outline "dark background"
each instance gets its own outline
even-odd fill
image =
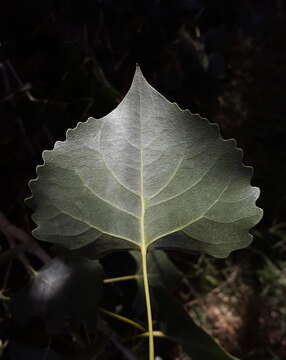
[[[286,3],[282,0],[215,0],[149,0],[143,1],[125,0],[37,1],[6,0],[1,3],[0,26],[0,209],[10,221],[29,232],[33,226],[23,200],[29,193],[27,181],[35,176],[35,166],[41,162],[41,151],[53,148],[54,141],[65,139],[65,131],[90,116],[101,117],[116,107],[129,88],[137,62],[150,83],[170,100],[219,124],[224,138],[234,137],[244,152],[244,162],[254,167],[253,185],[261,187],[261,196],[257,204],[264,209],[265,216],[260,224],[254,229],[255,239],[250,249],[236,252],[227,262],[213,262],[211,270],[206,260],[202,262],[216,282],[213,286],[198,276],[196,292],[207,297],[209,289],[217,288],[226,278],[221,273],[231,274],[237,265],[241,269],[230,296],[236,298],[240,308],[244,306],[245,312],[229,309],[236,317],[227,325],[218,322],[214,314],[210,313],[204,325],[229,349],[245,359],[286,359],[285,329],[286,325],[285,285],[286,215],[285,197],[286,173],[286,108],[285,104],[286,74]],[[21,263],[16,260],[1,267],[0,289],[12,292],[21,287],[28,277]],[[29,344],[29,333],[24,338],[11,330],[9,316],[3,304],[0,316],[0,340],[12,339]],[[218,297],[208,299],[197,311],[205,311],[215,304],[219,309],[222,299]],[[0,239],[3,252],[10,247],[4,236]],[[196,296],[192,292],[185,303]],[[183,258],[182,263],[186,267],[187,260]]]

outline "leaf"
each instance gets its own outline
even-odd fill
[[[43,152],[44,165],[37,167],[38,178],[29,182],[33,195],[27,202],[35,211],[33,218],[38,227],[32,233],[39,239],[62,244],[71,249],[78,248],[97,240],[107,250],[134,248],[141,251],[150,343],[150,359],[154,359],[151,306],[148,283],[147,251],[152,247],[202,251],[217,257],[226,257],[231,251],[248,246],[252,238],[248,231],[261,219],[262,211],[254,205],[260,190],[250,185],[252,169],[241,165],[242,152],[235,148],[234,140],[224,140],[220,137],[217,126],[188,111],[183,111],[176,105],[169,102],[147,83],[138,67],[130,90],[118,107],[109,114],[98,120],[92,118],[67,132],[67,141],[55,143],[54,150]]]
[[[21,322],[27,321],[29,317],[35,316],[39,316],[43,318],[49,331],[53,332],[61,330],[67,325],[67,320],[74,322],[80,322],[84,321],[87,325],[91,324],[95,319],[96,314],[95,307],[100,300],[102,295],[102,268],[98,261],[93,261],[80,257],[57,257],[42,268],[32,280],[30,286],[26,291],[22,291],[13,303],[13,307],[16,315]]]
[[[180,344],[185,352],[191,356],[192,360],[198,360],[211,358],[213,360],[239,360],[226,352],[203,328],[199,327],[179,303],[173,298],[172,293],[177,286],[182,278],[182,274],[164,252],[159,250],[149,252],[147,260],[148,260],[149,283],[151,289],[153,308],[156,312],[159,328],[166,336],[172,339],[178,344]],[[138,278],[138,295],[136,301],[137,307],[143,307],[138,305],[143,297],[143,283]],[[137,273],[141,275],[141,270],[140,259],[133,251],[132,254],[137,264]]]
[[[192,360],[210,359],[215,360],[237,360],[239,359],[229,354],[205,331],[199,327],[177,301],[170,296],[164,287],[160,286],[152,288],[152,295],[161,303],[157,310],[157,314],[159,321],[160,329],[169,337],[182,346],[183,351],[187,354],[191,356]],[[164,299],[164,301],[160,301],[160,299]]]
[[[134,247],[151,246],[169,246],[203,251],[219,257],[226,256],[230,251],[249,245],[251,238],[247,231],[261,219],[261,210],[254,205],[260,191],[249,184],[252,172],[251,168],[242,166],[241,162],[242,152],[236,148],[233,140],[223,140],[219,135],[217,126],[187,111],[181,111],[177,105],[170,103],[148,84],[138,67],[131,88],[122,102],[113,112],[98,120],[91,118],[86,123],[79,123],[76,129],[67,131],[67,141],[56,143],[54,150],[43,152],[44,165],[38,167],[38,178],[30,183],[33,196],[27,202],[35,211],[33,218],[38,226],[33,233],[38,239],[61,243],[70,248],[78,248],[95,240],[103,234],[107,234],[117,238],[116,243],[125,248],[124,241]],[[174,232],[179,232],[178,238],[170,237]]]

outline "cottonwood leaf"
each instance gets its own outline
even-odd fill
[[[247,232],[261,219],[262,211],[254,205],[260,190],[250,185],[252,169],[241,164],[242,152],[236,148],[235,140],[223,140],[219,134],[217,126],[188,111],[182,111],[176,104],[172,104],[147,83],[138,66],[130,90],[116,109],[101,119],[90,118],[87,122],[78,124],[76,128],[68,131],[66,141],[56,143],[54,149],[43,153],[44,164],[38,167],[38,178],[30,182],[33,195],[27,202],[35,211],[33,218],[37,226],[33,233],[38,239],[62,244],[68,248],[75,249],[94,241],[101,242],[107,250],[131,248],[146,249],[151,246],[180,248],[184,250],[197,250],[219,257],[225,257],[233,250],[247,246],[251,241],[251,235]],[[109,236],[102,241],[102,234]]]

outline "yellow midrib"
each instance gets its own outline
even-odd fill
[[[145,235],[145,228],[144,224],[145,218],[144,220],[145,215],[145,211],[144,192],[144,180],[143,173],[144,169],[143,158],[143,152],[141,148],[140,153],[140,190],[141,206],[141,210],[140,227],[140,231],[141,237],[140,235],[141,245],[142,247],[146,248]]]

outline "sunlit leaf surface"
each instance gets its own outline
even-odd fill
[[[34,232],[34,236],[42,240],[60,243],[70,248],[78,248],[100,238],[103,233],[117,239],[110,242],[111,251],[114,246],[124,248],[128,245],[137,248],[150,246],[171,247],[202,251],[220,257],[227,256],[230,251],[247,246],[251,240],[248,230],[261,219],[261,210],[254,205],[260,191],[250,185],[252,169],[241,164],[242,152],[236,148],[233,140],[224,140],[220,137],[217,126],[187,111],[183,111],[176,105],[169,102],[146,82],[138,67],[132,85],[127,95],[114,111],[99,120],[91,118],[68,132],[66,141],[56,143],[54,150],[44,152],[44,165],[38,167],[38,178],[30,184],[34,196],[27,203],[36,211],[33,218],[38,226]],[[103,241],[105,248],[110,243]]]
[[[116,109],[101,119],[96,120],[92,118],[67,132],[66,141],[56,143],[54,149],[43,153],[44,165],[37,167],[38,178],[30,183],[33,195],[27,202],[35,211],[33,218],[38,227],[34,231],[34,236],[40,239],[61,244],[73,250],[97,241],[107,251],[134,248],[141,251],[142,272],[147,313],[149,340],[149,360],[155,360],[152,313],[149,288],[147,252],[150,247],[169,248],[201,251],[219,257],[225,257],[233,250],[247,246],[252,238],[248,231],[260,220],[262,211],[254,205],[260,190],[250,185],[252,170],[242,165],[242,152],[236,148],[234,140],[223,140],[220,135],[217,126],[188,111],[183,111],[176,105],[169,102],[147,83],[138,67],[130,90]]]

